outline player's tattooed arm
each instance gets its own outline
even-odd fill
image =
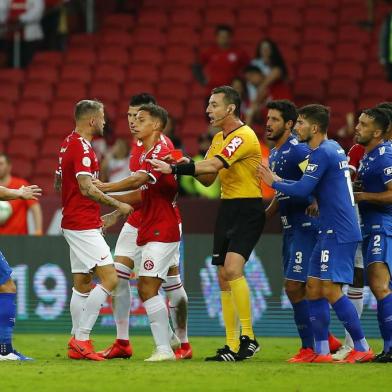
[[[94,185],[92,181],[92,177],[89,175],[78,175],[77,180],[78,180],[79,188],[83,196],[85,196],[96,202],[113,207],[117,209],[121,215],[127,215],[133,211],[133,208],[128,204],[119,201],[105,194]]]
[[[388,204],[392,204],[392,181],[386,184],[387,190],[383,192],[376,193],[366,192],[354,192],[354,198],[356,203],[364,201],[371,203],[383,205]]]
[[[151,181],[151,177],[147,173],[142,171],[135,172],[135,174],[117,182],[108,183],[104,183],[98,180],[93,180],[93,184],[100,190],[105,193],[112,192],[119,192],[139,189],[143,185]]]

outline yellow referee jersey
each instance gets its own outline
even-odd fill
[[[262,194],[260,186],[260,182],[257,176],[257,170],[262,158],[260,145],[256,135],[252,129],[245,124],[224,137],[222,131],[216,134],[206,155],[206,159],[217,157],[224,163],[224,168],[219,171],[219,176],[221,184],[221,199],[248,198],[261,198]]]

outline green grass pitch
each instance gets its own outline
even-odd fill
[[[151,337],[133,336],[134,356],[129,360],[113,360],[104,362],[72,361],[67,359],[65,348],[69,337],[65,335],[47,334],[17,334],[14,340],[15,347],[22,352],[35,358],[34,362],[0,362],[0,392],[24,391],[45,392],[94,392],[98,391],[113,392],[138,392],[223,391],[228,392],[233,391],[283,391],[287,392],[318,391],[390,391],[392,379],[392,364],[289,364],[284,361],[298,349],[298,339],[286,338],[259,338],[262,348],[255,358],[241,363],[216,363],[204,362],[204,357],[213,354],[216,348],[222,346],[223,338],[192,337],[191,341],[194,351],[194,359],[185,361],[164,363],[146,363],[142,360],[149,356],[153,347]],[[105,348],[112,340],[111,335],[96,335],[94,342],[97,350]],[[380,351],[380,341],[370,341],[376,352]]]

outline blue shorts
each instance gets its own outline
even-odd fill
[[[12,270],[2,253],[0,251],[0,285],[2,285],[6,283],[11,277]]]
[[[298,230],[285,231],[283,237],[283,246],[282,250],[283,254],[283,260],[284,276],[286,279],[303,282],[306,282],[309,268],[309,261],[312,253],[317,241],[317,231],[313,230],[306,230],[296,229]]]
[[[392,237],[384,233],[372,233],[368,235],[365,235],[363,241],[362,245],[362,249],[364,257],[364,265],[366,269],[370,264],[377,262],[384,262],[388,267],[391,274],[392,270]]]
[[[354,267],[355,253],[359,242],[341,243],[338,242],[334,233],[330,234],[323,234],[319,236],[315,247],[311,256],[308,276],[320,279],[321,280],[329,280],[335,283],[352,284],[353,282]]]

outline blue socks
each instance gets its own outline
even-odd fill
[[[383,352],[389,352],[392,348],[392,292],[383,299],[377,302],[377,314],[381,335],[384,341],[384,345]]]
[[[315,351],[317,354],[326,355],[330,353],[328,339],[329,331],[330,315],[329,302],[325,299],[319,299],[317,300],[309,300],[309,309],[310,319],[314,335],[315,343]]]
[[[354,343],[354,349],[357,351],[368,351],[369,347],[366,341],[359,319],[358,314],[354,306],[347,296],[343,295],[339,300],[335,302],[332,306],[338,318],[342,323],[346,330],[348,331],[352,338]]]
[[[291,304],[293,308],[294,314],[294,318],[302,344],[302,348],[313,348],[314,342],[314,337],[313,333],[312,324],[310,320],[309,308],[309,304],[307,300],[303,300],[299,302]]]
[[[0,355],[6,355],[13,351],[12,344],[12,339],[13,331],[15,323],[16,311],[16,293],[0,293]]]

